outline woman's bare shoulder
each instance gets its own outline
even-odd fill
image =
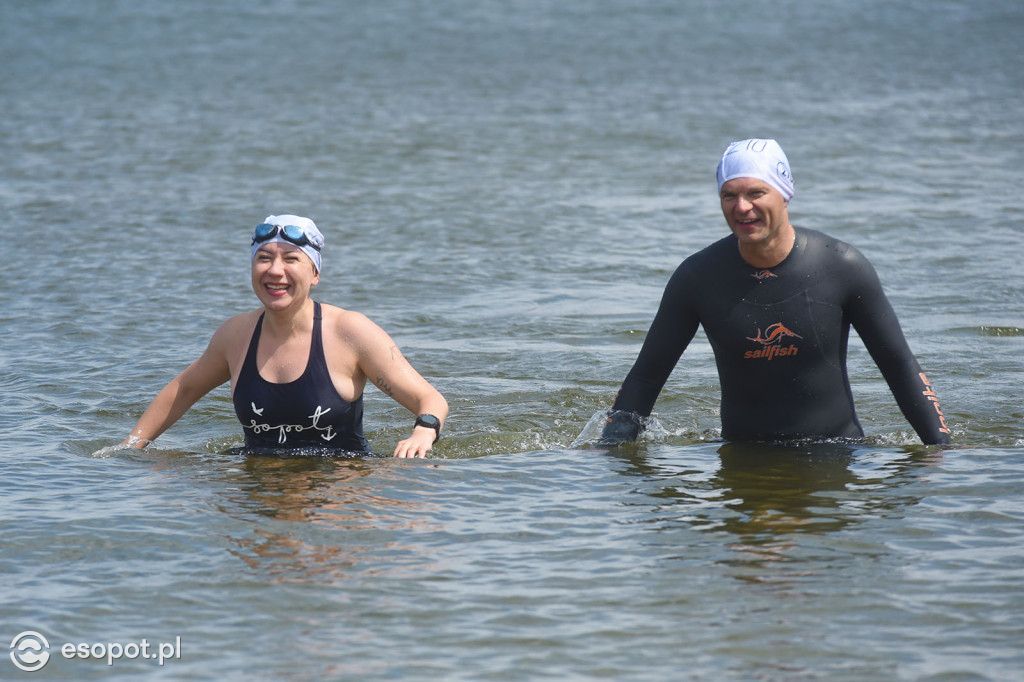
[[[214,334],[213,341],[232,345],[241,341],[247,341],[251,335],[262,309],[257,309],[235,315],[223,322]]]
[[[351,343],[359,344],[369,342],[377,342],[387,338],[386,334],[379,326],[363,313],[326,304],[321,304],[325,331]]]

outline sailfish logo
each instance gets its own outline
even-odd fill
[[[788,329],[781,323],[775,323],[766,328],[767,336],[763,336],[759,327],[756,337],[747,337],[748,340],[757,342],[763,345],[776,345],[780,343],[782,338],[787,336],[789,337],[802,338],[797,334]]]
[[[783,338],[790,338],[801,339],[802,337],[786,327],[780,322],[767,327],[763,332],[758,328],[756,337],[745,337],[750,341],[758,343],[762,346],[759,350],[747,351],[744,355],[744,359],[761,359],[770,360],[776,357],[796,355],[799,350],[797,346],[791,343],[788,347],[782,347]]]

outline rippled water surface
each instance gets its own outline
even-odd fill
[[[85,2],[13,0],[0,4],[0,170],[6,264],[0,318],[0,642],[32,630],[48,639],[50,660],[35,674],[0,660],[0,679],[901,680],[1016,680],[1024,666],[1024,390],[1024,289],[1020,151],[1024,143],[1024,8],[1010,0],[887,3],[690,1],[320,2],[314,0]],[[728,141],[753,135],[778,138],[796,175],[793,221],[854,243],[872,259],[954,430],[954,448],[921,447],[859,340],[851,339],[849,372],[867,440],[859,445],[745,446],[720,442],[714,357],[701,334],[688,349],[656,405],[657,425],[642,442],[610,451],[593,446],[594,416],[607,407],[637,352],[670,273],[685,256],[726,233],[714,193],[714,165]],[[226,387],[214,391],[146,452],[114,449],[158,389],[199,354],[222,319],[257,305],[248,283],[248,237],[265,214],[309,214],[328,236],[319,300],[364,312],[384,327],[452,405],[446,436],[429,461],[245,457]],[[366,393],[367,434],[376,451],[388,453],[411,426],[407,412],[374,391]],[[141,643],[181,643],[169,660],[66,658],[62,644]]]

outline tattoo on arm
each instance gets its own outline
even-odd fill
[[[393,398],[394,394],[393,390],[390,385],[386,382],[382,376],[377,376],[373,383],[388,396]]]

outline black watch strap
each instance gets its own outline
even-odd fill
[[[417,426],[421,426],[434,429],[435,433],[434,444],[438,441],[440,437],[441,423],[439,418],[433,415],[424,413],[417,416],[414,427]]]

